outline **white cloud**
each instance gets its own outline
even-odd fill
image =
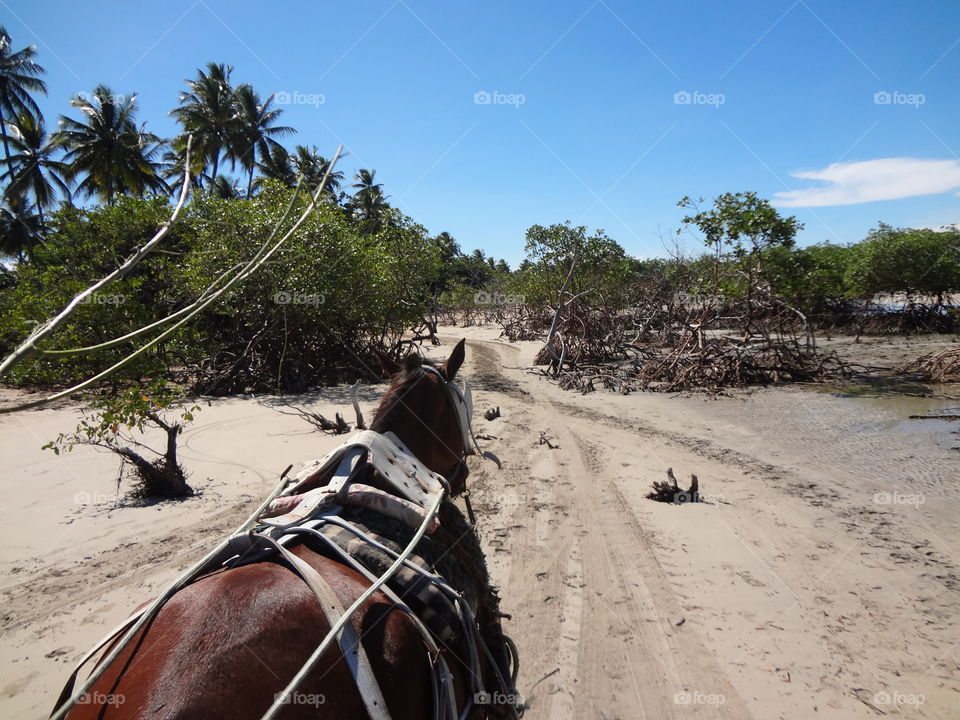
[[[774,204],[783,207],[811,207],[847,205],[903,198],[921,195],[944,193],[960,187],[960,161],[913,158],[885,158],[873,160],[832,164],[822,170],[792,172],[793,177],[821,181],[828,184],[810,188],[774,193]]]

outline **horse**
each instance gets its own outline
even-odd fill
[[[302,718],[377,719],[519,717],[523,709],[515,689],[517,653],[500,628],[499,599],[490,582],[475,531],[449,498],[465,492],[472,433],[456,400],[464,396],[453,383],[465,355],[463,339],[439,367],[411,354],[400,363],[378,353],[378,360],[391,383],[370,424],[375,443],[392,436],[401,452],[387,460],[425,468],[443,487],[431,519],[423,508],[412,508],[425,522],[411,540],[421,552],[458,578],[454,595],[447,580],[403,566],[421,597],[425,585],[445,590],[426,597],[454,598],[463,631],[438,623],[435,611],[427,623],[410,610],[417,593],[401,596],[385,584],[372,593],[375,575],[319,540],[319,531],[296,527],[291,543],[259,547],[253,533],[244,534],[246,549],[222,551],[167,598],[155,600],[160,609],[120,628],[129,630],[123,644],[113,637],[82,693],[72,695],[76,671],[61,696],[53,716],[77,720],[167,720],[280,717],[289,720]],[[403,503],[386,473],[375,468],[373,446],[350,461],[352,479],[378,502],[349,510],[347,516],[384,531],[374,537],[387,544],[390,528],[406,530],[402,538],[392,538],[395,550],[411,539],[412,526],[366,509]],[[298,484],[297,493],[327,493],[341,471],[327,469]],[[371,538],[370,545],[351,537],[364,551],[391,550]],[[330,633],[338,618],[341,629],[335,644]],[[342,609],[359,602],[357,610],[346,619]],[[402,560],[395,551],[385,556],[400,566]],[[329,647],[315,658],[324,641]]]

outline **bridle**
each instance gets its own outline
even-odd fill
[[[472,510],[469,505],[469,491],[466,487],[466,480],[469,474],[469,469],[465,461],[466,456],[475,455],[494,461],[501,468],[501,463],[494,453],[480,449],[472,428],[473,401],[471,388],[464,379],[462,391],[454,382],[447,380],[441,371],[431,365],[421,365],[423,370],[436,376],[442,384],[456,419],[462,443],[462,449],[458,460],[446,477],[450,485],[450,495],[461,495],[465,498],[471,518],[471,523],[475,523]]]

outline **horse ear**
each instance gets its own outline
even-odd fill
[[[446,361],[442,364],[441,368],[447,381],[449,382],[453,381],[456,374],[463,362],[465,357],[465,337],[457,344]]]
[[[411,353],[403,358],[402,363],[403,368],[408,372],[411,372],[416,369],[422,367],[422,360],[421,356],[415,353]]]
[[[393,377],[402,371],[402,367],[395,361],[378,350],[374,350],[374,354],[378,361],[384,373],[389,377]]]

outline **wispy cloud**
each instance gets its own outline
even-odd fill
[[[960,160],[944,160],[901,157],[838,163],[832,164],[821,170],[803,171],[791,173],[794,177],[819,181],[827,184],[803,189],[774,193],[774,204],[783,207],[814,207],[848,205],[941,193],[960,188]]]

